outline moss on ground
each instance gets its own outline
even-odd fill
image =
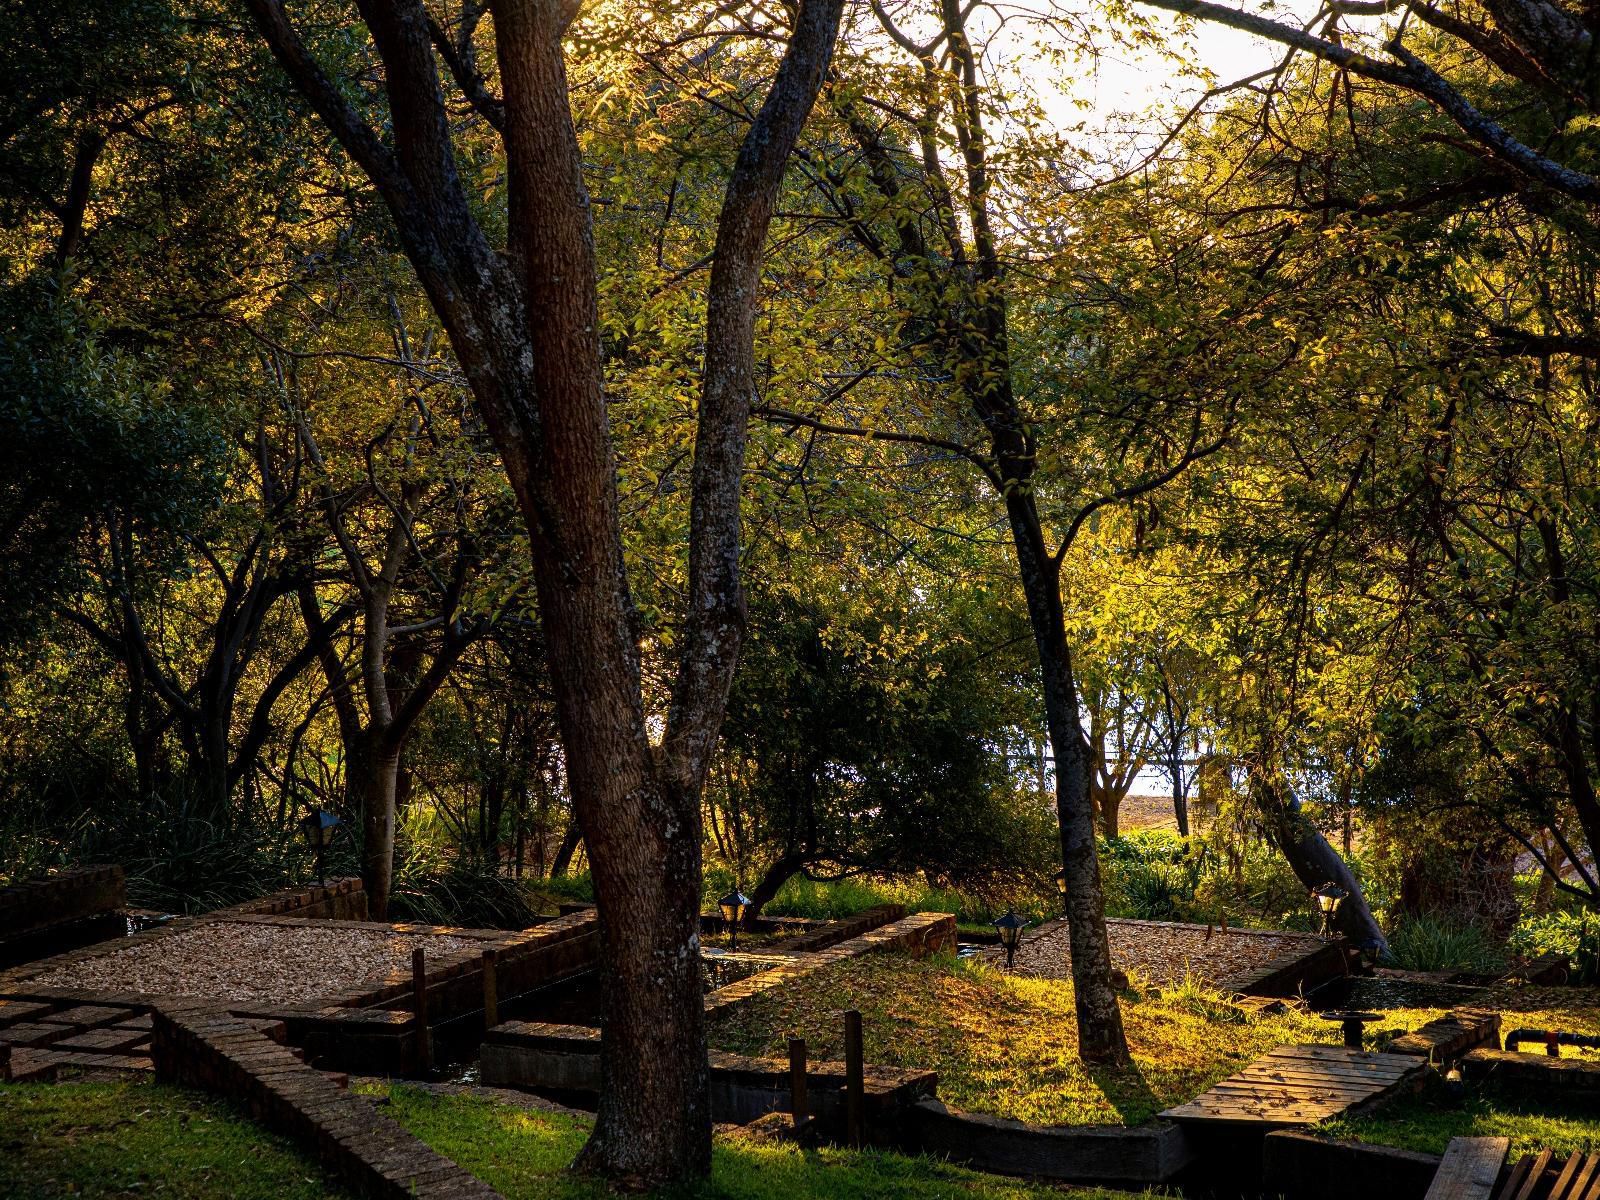
[[[871,1063],[938,1071],[940,1098],[953,1107],[1045,1124],[1143,1124],[1163,1109],[1191,1098],[1271,1049],[1284,1044],[1338,1043],[1339,1027],[1304,1011],[1248,1015],[1208,988],[1191,983],[1163,988],[1140,985],[1122,995],[1124,1020],[1134,1061],[1130,1071],[1089,1069],[1077,1060],[1076,1019],[1070,982],[1014,977],[975,961],[879,954],[845,961],[759,996],[711,1024],[711,1042],[716,1048],[759,1056],[782,1056],[788,1036],[804,1037],[813,1060],[842,1058],[842,1010],[856,1008],[863,1013],[866,1059]],[[1549,1023],[1586,1032],[1600,1020],[1593,994],[1566,989],[1524,989],[1501,999],[1514,1013],[1507,1022],[1532,1025]],[[1442,1014],[1438,1009],[1395,1009],[1369,1030],[1375,1047]]]
[[[94,1198],[158,1196],[179,1200],[341,1200],[349,1194],[289,1142],[267,1132],[228,1105],[191,1092],[146,1082],[0,1085],[0,1192],[10,1200],[55,1200],[63,1196]]]

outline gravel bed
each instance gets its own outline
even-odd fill
[[[412,950],[421,945],[431,958],[481,947],[481,942],[445,934],[398,933],[380,928],[330,929],[222,921],[203,924],[51,970],[28,980],[39,985],[85,988],[240,1001],[298,1002],[352,989],[399,971],[409,972]]]
[[[1114,967],[1164,985],[1182,980],[1188,974],[1211,985],[1237,973],[1264,966],[1271,961],[1297,952],[1308,953],[1322,944],[1322,939],[1310,935],[1211,930],[1208,935],[1207,927],[1107,922]],[[1070,955],[1066,922],[1058,921],[1024,932],[1015,959],[1014,973],[1041,978],[1070,978]],[[996,946],[983,949],[982,957],[995,964],[1004,964],[1004,951]]]

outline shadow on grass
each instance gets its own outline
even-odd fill
[[[1145,1123],[1167,1106],[1150,1086],[1137,1062],[1126,1066],[1112,1067],[1086,1065],[1085,1070],[1106,1101],[1117,1113],[1123,1124],[1133,1126]]]

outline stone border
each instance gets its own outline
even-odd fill
[[[826,949],[793,957],[789,961],[716,990],[705,996],[706,1015],[713,1018],[764,993],[833,964],[867,953],[890,950],[903,950],[918,958],[941,952],[954,952],[956,945],[956,918],[952,914],[918,913],[872,930]]]
[[[869,908],[849,917],[827,923],[813,930],[783,941],[780,945],[784,953],[813,953],[833,947],[888,924],[902,920],[907,915],[904,906],[899,904],[884,904]]]
[[[1467,1052],[1483,1046],[1498,1048],[1501,1016],[1496,1010],[1460,1009],[1447,1014],[1389,1042],[1384,1048],[1386,1052],[1420,1056],[1437,1065],[1457,1059]]]
[[[1075,1183],[1161,1184],[1169,1181],[1195,1158],[1185,1131],[1177,1125],[1158,1121],[1139,1126],[1040,1126],[1008,1118],[949,1109],[935,1098],[919,1100],[912,1108],[907,1149],[944,1158],[975,1169],[1000,1174]]]
[[[0,935],[8,937],[124,907],[126,902],[126,886],[123,868],[115,864],[85,866],[19,882],[0,889]]]
[[[485,1037],[480,1060],[483,1080],[492,1086],[539,1089],[561,1093],[597,1095],[601,1086],[601,1031],[589,1027],[513,1021],[495,1028]],[[712,1113],[715,1122],[744,1125],[771,1112],[790,1112],[790,1069],[787,1060],[755,1058],[712,1049],[709,1053]],[[936,1093],[937,1075],[931,1071],[866,1065],[863,1072],[866,1115],[882,1130],[887,1129],[895,1112]],[[811,1114],[831,1129],[843,1130],[846,1076],[842,1062],[812,1062],[806,1067]]]
[[[301,1142],[338,1175],[364,1195],[382,1200],[497,1200],[498,1192],[426,1145],[359,1096],[355,1096],[252,1025],[203,1002],[159,1008],[154,1015],[154,1060],[157,1079],[208,1090],[241,1104],[256,1120]]]
[[[365,922],[368,917],[368,907],[362,879],[355,877],[336,879],[328,883],[289,888],[240,904],[216,910],[205,915],[209,917],[258,916],[292,916]]]
[[[1539,1090],[1548,1098],[1555,1093],[1592,1098],[1600,1095],[1600,1062],[1489,1048],[1469,1050],[1460,1061],[1466,1079]]]

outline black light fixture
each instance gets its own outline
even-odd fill
[[[1008,908],[1006,914],[992,922],[998,932],[1001,944],[1006,952],[1006,965],[1008,970],[1013,967],[1015,951],[1019,947],[1022,930],[1028,926],[1029,922]]]
[[[1065,916],[1068,893],[1068,884],[1066,871],[1064,867],[1055,873],[1053,877],[1060,900],[1061,910]]]
[[[730,950],[736,950],[737,933],[739,925],[750,902],[749,898],[745,896],[736,888],[720,899],[718,905],[723,920],[729,931],[730,937]]]
[[[1345,889],[1330,881],[1313,888],[1310,893],[1322,917],[1324,935],[1331,936],[1333,932],[1335,916],[1340,906],[1349,894]]]
[[[340,818],[327,810],[315,809],[310,812],[299,822],[301,830],[312,847],[315,855],[319,884],[326,886],[324,854],[326,847],[330,845],[337,829],[341,824]]]

